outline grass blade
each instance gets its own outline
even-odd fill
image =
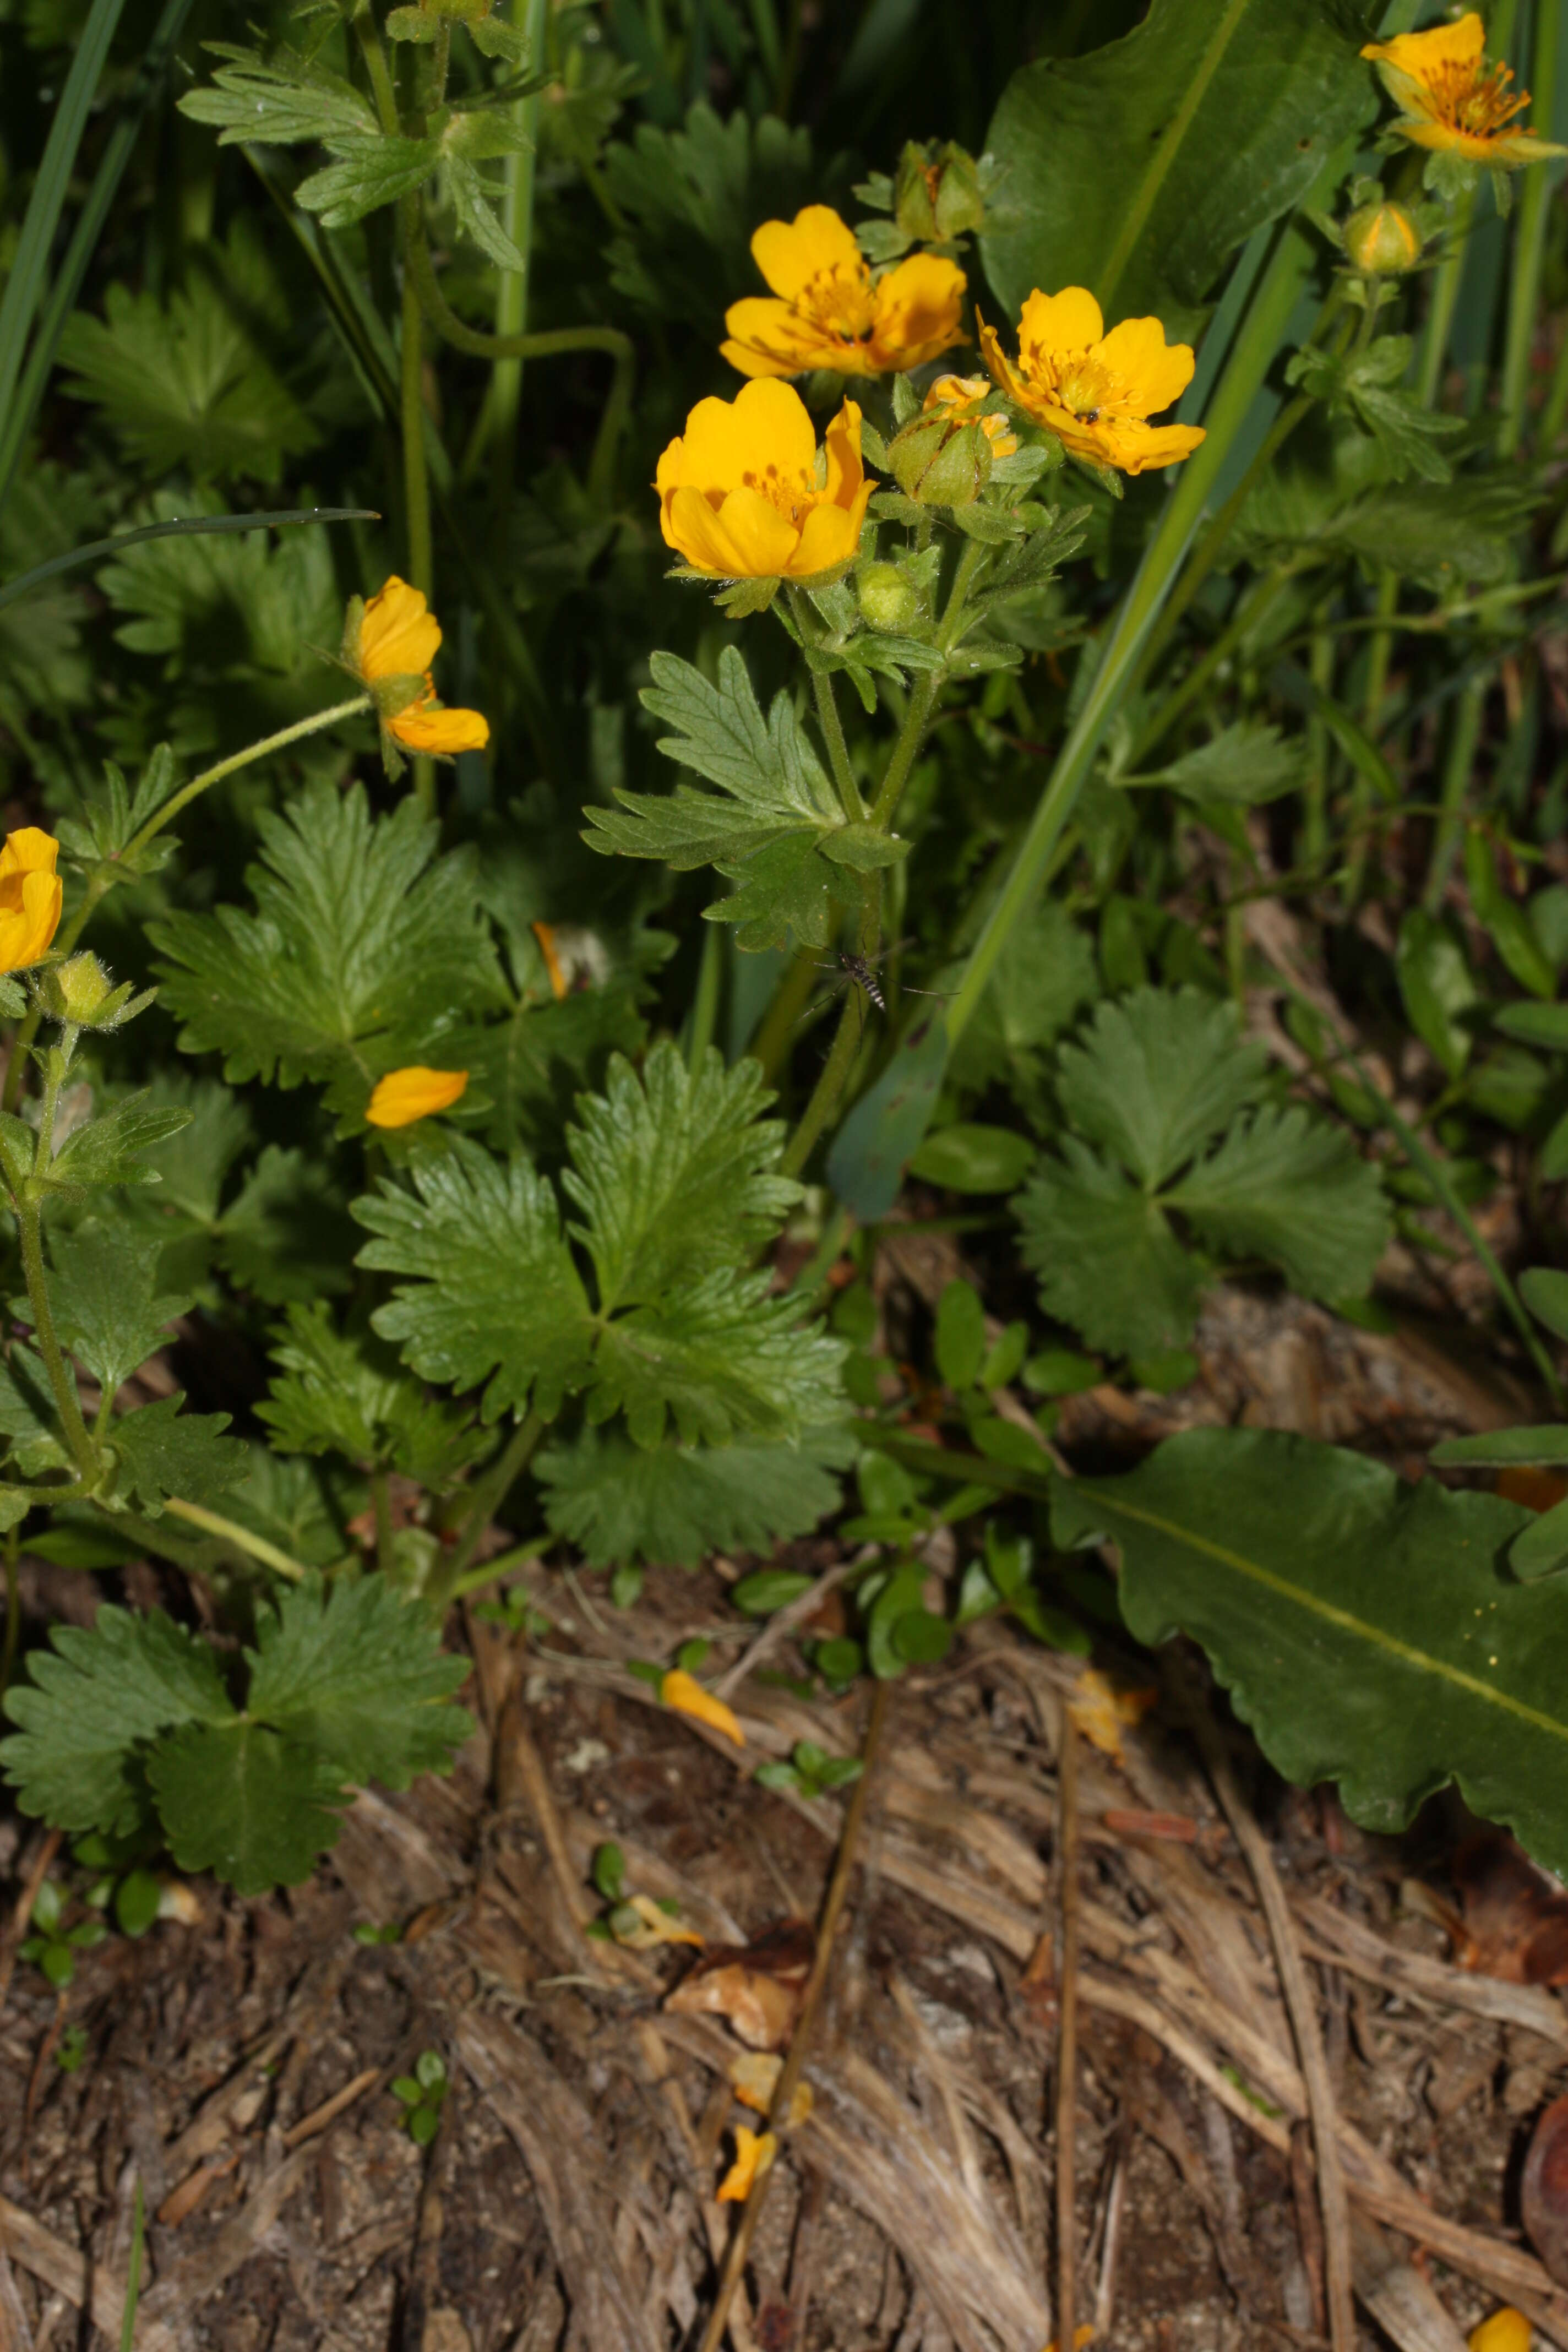
[[[380,519],[377,509],[316,509],[261,512],[257,514],[175,520],[139,528],[85,543],[0,585],[0,609],[13,603],[54,576],[139,543],[173,536],[225,533],[304,524]]]

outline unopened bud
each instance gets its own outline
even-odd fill
[[[894,208],[897,224],[910,237],[945,242],[983,226],[985,210],[974,159],[952,141],[940,147],[911,142],[902,151],[895,180]]]
[[[919,415],[897,436],[889,449],[889,464],[905,494],[921,503],[959,506],[973,503],[990,478],[993,455],[992,441],[978,423],[956,424],[939,412]]]
[[[95,956],[85,951],[42,970],[36,984],[39,1004],[49,1017],[80,1027],[105,1029],[118,1027],[150,1003],[155,991],[132,1000],[130,982],[116,987]]]
[[[1343,248],[1352,268],[1368,275],[1400,275],[1415,268],[1420,263],[1424,240],[1417,222],[1405,207],[1390,201],[1366,205],[1351,215],[1342,226]]]
[[[919,615],[919,597],[912,583],[894,563],[882,562],[868,565],[859,574],[858,583],[859,611],[868,627],[881,632],[904,633]]]

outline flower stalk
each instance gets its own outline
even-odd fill
[[[63,1435],[83,1484],[96,1486],[102,1470],[101,1455],[85,1423],[73,1377],[59,1341],[49,1298],[42,1246],[42,1202],[45,1178],[53,1155],[53,1139],[59,1096],[78,1036],[73,1024],[62,1024],[60,1044],[47,1056],[33,1171],[15,1201],[22,1266],[35,1337],[60,1419]]]

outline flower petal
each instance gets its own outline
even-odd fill
[[[451,757],[462,751],[482,750],[489,741],[489,726],[481,713],[462,708],[446,708],[421,698],[418,703],[387,719],[388,731],[400,742],[418,753]]]
[[[771,2167],[776,2153],[776,2137],[771,2131],[757,2135],[747,2126],[740,2126],[735,2128],[736,2154],[734,2161],[717,2190],[718,2200],[743,2202],[749,2195],[754,2179]]]
[[[683,1669],[673,1669],[665,1675],[659,1685],[659,1696],[664,1704],[713,1727],[740,1746],[745,1746],[744,1737],[734,1713]]]
[[[1530,2323],[1523,2314],[1510,2306],[1503,2306],[1480,2324],[1468,2337],[1468,2352],[1531,2352],[1532,2336]]]
[[[1423,32],[1400,34],[1385,43],[1369,43],[1361,49],[1360,56],[1375,63],[1384,63],[1420,80],[1434,78],[1446,65],[1472,68],[1479,62],[1485,48],[1485,26],[1480,15],[1471,10],[1456,23],[1437,25]]]
[[[805,488],[815,482],[816,436],[806,409],[793,386],[764,377],[743,385],[731,404],[710,396],[690,411],[681,443],[670,445],[667,459],[679,446],[682,451],[677,480],[709,492],[733,490],[746,478],[774,467],[783,479],[798,479]]]
[[[1135,437],[1131,432],[1110,457],[1110,462],[1131,476],[1182,462],[1207,437],[1204,427],[1174,425],[1137,428]]]
[[[468,1073],[440,1071],[422,1066],[410,1066],[384,1075],[375,1085],[364,1115],[369,1124],[384,1129],[401,1128],[447,1108],[461,1097],[468,1084]]]
[[[861,453],[862,411],[854,401],[845,398],[839,413],[828,425],[824,436],[827,465],[826,497],[836,504],[847,504],[864,478]]]
[[[921,364],[963,341],[962,302],[966,282],[964,274],[953,262],[927,254],[912,255],[878,281],[874,290],[875,316],[872,348],[879,369],[901,370]]]
[[[24,827],[7,835],[0,850],[0,879],[14,874],[38,871],[52,873],[56,870],[59,845],[58,841],[37,827]]]
[[[808,578],[849,561],[855,554],[872,484],[865,482],[848,508],[824,500],[814,507],[806,517],[788,568],[791,577]]]
[[[1179,399],[1192,379],[1194,362],[1193,349],[1185,344],[1166,345],[1162,321],[1151,317],[1122,320],[1101,341],[1096,356],[1128,386],[1130,412],[1142,417],[1162,412]]]
[[[1103,318],[1098,302],[1089,289],[1069,286],[1053,297],[1035,289],[1023,306],[1019,328],[1019,351],[1026,360],[1036,352],[1047,355],[1080,351],[1099,341],[1103,334]]]
[[[757,377],[797,374],[823,362],[821,353],[829,347],[827,338],[812,334],[788,303],[772,297],[751,297],[734,303],[726,312],[727,339],[721,346],[721,354],[743,375]]]
[[[864,279],[868,268],[851,229],[831,207],[816,204],[799,210],[793,224],[779,220],[763,223],[751,238],[751,250],[763,278],[776,295],[791,302],[815,277],[826,272],[842,272],[855,279]]]
[[[368,681],[389,676],[422,673],[430,667],[443,637],[440,627],[429,613],[425,594],[394,574],[375,597],[366,602],[360,636],[360,671]]]

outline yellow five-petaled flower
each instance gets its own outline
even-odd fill
[[[370,1124],[384,1129],[399,1129],[447,1109],[463,1097],[468,1082],[468,1072],[438,1070],[422,1066],[411,1066],[385,1074],[374,1087],[364,1116]]]
[[[1510,170],[1568,152],[1519,125],[1516,119],[1530,103],[1529,93],[1511,94],[1511,68],[1500,62],[1486,64],[1485,28],[1480,15],[1471,10],[1458,21],[1364,46],[1360,54],[1375,64],[1387,90],[1402,110],[1394,127],[1415,145],[1458,154],[1470,163]]]
[[[37,963],[48,950],[59,922],[62,902],[62,886],[56,871],[59,843],[37,827],[26,827],[7,835],[0,850],[0,972],[17,971]]]
[[[966,278],[953,262],[926,254],[913,255],[875,280],[849,227],[832,208],[818,205],[801,209],[793,223],[778,220],[763,223],[752,239],[752,253],[773,295],[745,298],[727,310],[722,356],[748,377],[792,376],[819,368],[855,375],[874,375],[918,367],[963,340],[961,307]]]
[[[371,691],[384,731],[414,753],[450,757],[460,751],[483,749],[490,738],[487,720],[478,711],[443,707],[437,698],[431,667],[443,636],[424,593],[393,574],[380,592],[363,605],[351,604],[342,658]]]
[[[963,376],[949,372],[933,380],[922,402],[923,412],[944,414],[957,423],[972,418],[993,389],[986,376]],[[994,413],[978,416],[981,429],[990,443],[994,457],[1002,457],[1015,454],[1019,445],[1005,416]]]
[[[732,404],[710,397],[700,402],[688,417],[685,433],[668,445],[659,460],[656,478],[663,538],[695,571],[721,579],[812,578],[847,562],[855,555],[873,484],[864,476],[860,454],[861,411],[848,399],[826,428],[825,450],[819,454],[812,423],[799,396],[787,383],[765,378],[744,384]]]
[[[1205,437],[1203,428],[1180,425],[1155,425],[1147,421],[1179,399],[1194,374],[1194,352],[1185,344],[1167,345],[1162,322],[1152,318],[1125,320],[1106,334],[1100,305],[1086,289],[1070,287],[1053,296],[1033,290],[1022,309],[1017,362],[1007,360],[994,329],[981,323],[981,349],[993,379],[1022,410],[1055,433],[1071,454],[1131,475],[1181,461]]]

